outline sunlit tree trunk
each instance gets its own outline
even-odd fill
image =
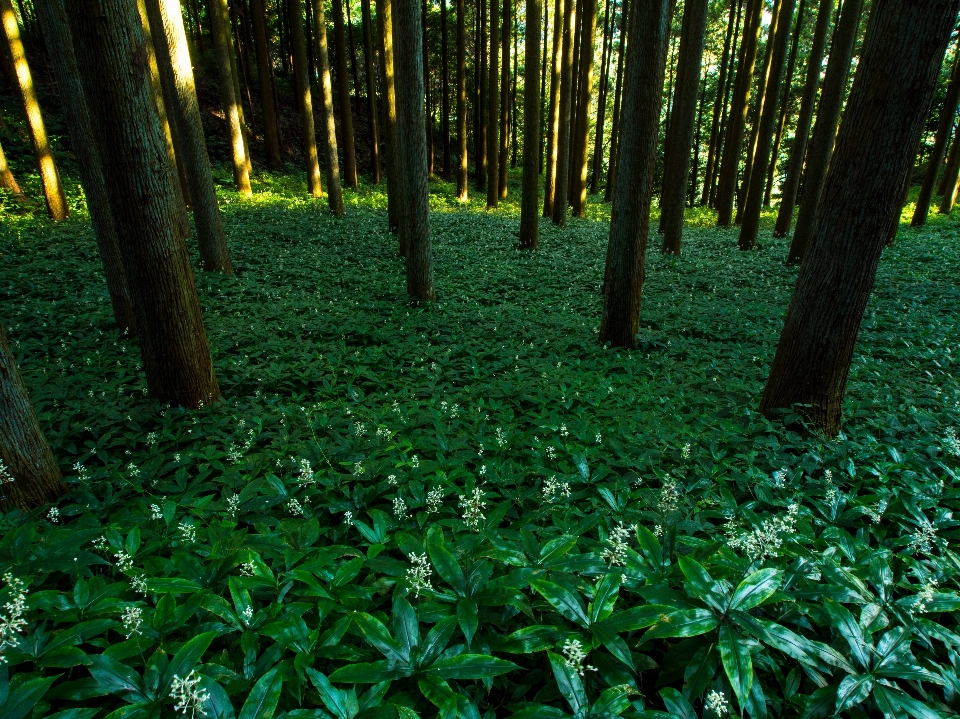
[[[740,26],[745,8],[745,0],[738,0],[734,33],[730,57],[730,67],[725,87],[714,159],[713,174],[710,180],[708,206],[715,208],[716,204],[720,169],[724,149],[728,134],[728,113],[731,109],[731,99],[735,83],[734,68],[741,58],[738,48],[740,44]]]
[[[376,0],[377,14],[379,28],[378,37],[380,44],[381,67],[386,137],[386,166],[388,189],[388,224],[391,232],[399,233],[402,213],[399,160],[397,141],[396,123],[397,119],[395,81],[395,70],[392,19],[392,0]]]
[[[499,0],[490,0],[489,9],[489,63],[487,99],[487,208],[497,208],[499,199],[499,109],[500,102],[499,93],[499,61],[500,41]]]
[[[791,245],[788,255],[788,263],[801,263],[816,231],[819,200],[833,152],[838,124],[860,17],[863,0],[844,0],[843,5],[834,35],[820,99],[819,108],[807,157],[804,178],[803,196]]]
[[[781,93],[780,110],[773,142],[763,202],[764,207],[770,206],[774,179],[777,169],[783,132],[792,103],[794,95],[793,88],[793,80],[800,37],[802,33],[806,4],[806,0],[800,0],[798,4],[796,25],[793,34],[793,39],[787,63],[784,81],[785,86]]]
[[[832,14],[833,0],[820,0],[816,25],[809,55],[803,93],[788,164],[786,177],[782,189],[776,224],[773,235],[779,238],[786,237],[790,230],[798,191],[805,161],[807,145],[816,104],[822,63],[826,42],[826,37]]]
[[[566,226],[569,191],[570,163],[571,159],[570,147],[573,95],[574,36],[576,25],[575,0],[565,0],[564,11],[562,16],[563,30],[561,49],[561,67],[559,87],[557,144],[552,222],[561,227]]]
[[[274,100],[274,92],[270,53],[267,36],[264,0],[250,0],[250,12],[259,85],[264,126],[264,138],[267,150],[269,168],[276,170],[281,167],[281,161],[279,145],[279,133],[277,121],[277,110]]]
[[[293,66],[295,99],[300,114],[308,192],[314,197],[322,197],[322,188],[315,134],[313,106],[307,57],[303,10],[301,0],[288,0],[287,5],[289,17],[290,37],[293,53]]]
[[[347,64],[347,52],[344,23],[342,0],[331,0],[333,16],[335,48],[337,66],[336,71],[336,79],[340,109],[341,130],[343,142],[344,175],[343,180],[347,187],[355,188],[358,184],[350,87]]]
[[[237,94],[232,59],[233,50],[226,11],[226,0],[208,0],[208,14],[210,18],[216,56],[216,63],[224,114],[228,126],[234,182],[237,191],[244,196],[248,197],[252,196],[249,174],[249,165],[240,117],[240,100]]]
[[[612,0],[606,0],[605,4],[604,19],[603,42],[601,53],[600,87],[598,93],[597,115],[592,166],[590,177],[590,194],[596,194],[599,186],[599,177],[601,169],[605,118],[607,100],[609,67],[611,51],[611,37],[612,29],[611,20],[615,21],[615,17],[611,19],[611,10]]]
[[[469,196],[468,183],[467,123],[466,70],[466,41],[464,0],[456,0],[457,32],[457,131],[458,153],[457,192],[458,199],[462,202],[466,202]]]
[[[0,324],[0,459],[3,465],[0,480],[0,503],[6,510],[15,507],[25,511],[53,502],[67,492],[55,457],[44,435],[30,401],[4,328]]]
[[[927,159],[927,168],[921,188],[916,203],[916,208],[910,224],[915,227],[925,224],[945,152],[956,118],[958,103],[960,103],[960,51],[955,59],[951,77],[941,112],[933,149]]]
[[[18,201],[25,202],[27,199],[20,188],[7,162],[2,146],[0,146],[0,187],[10,191]]]
[[[425,91],[425,106],[426,140],[428,163],[428,177],[434,174],[435,167],[433,103],[431,97],[431,79],[427,38],[428,19],[427,12],[427,0],[421,0],[421,24],[423,35],[421,43],[422,53],[423,80]]]
[[[951,151],[951,153],[945,173],[943,183],[945,187],[939,209],[939,213],[948,215],[952,212],[960,185],[957,180],[960,178],[960,143],[955,138]]]
[[[513,121],[510,115],[510,72],[512,0],[503,0],[501,41],[502,47],[501,79],[500,83],[501,95],[499,123],[498,184],[498,197],[504,200],[507,196],[507,183],[509,163],[509,122]]]
[[[706,206],[709,202],[710,190],[712,186],[715,169],[715,160],[718,153],[720,120],[725,107],[726,87],[728,83],[728,77],[732,74],[731,61],[731,43],[733,38],[735,18],[739,12],[739,7],[743,0],[731,0],[730,6],[728,10],[727,29],[720,61],[716,92],[711,123],[711,127],[704,178],[704,186],[700,201],[700,206]]]
[[[316,45],[316,55],[319,78],[318,83],[321,94],[322,117],[321,124],[321,136],[327,179],[328,206],[334,215],[344,215],[344,210],[340,181],[338,151],[333,104],[333,94],[329,62],[326,23],[324,11],[325,0],[312,0],[313,7],[314,34]]]
[[[541,5],[541,0],[526,0],[525,15],[527,31],[525,39],[524,82],[523,166],[520,229],[520,248],[525,249],[538,249],[539,199],[540,119],[540,51],[539,32]]]
[[[561,71],[561,49],[564,24],[563,13],[564,0],[555,0],[553,42],[550,63],[550,82],[549,103],[547,111],[546,132],[547,139],[545,148],[546,160],[544,174],[544,186],[543,217],[552,217],[556,182],[556,165],[558,154],[559,120],[559,87]]]
[[[425,97],[423,84],[421,15],[418,0],[396,0],[394,20],[395,59],[398,79],[397,88],[397,132],[400,160],[400,178],[404,188],[403,195],[404,208],[401,231],[406,247],[406,276],[407,294],[413,301],[435,301],[430,227],[425,120]]]
[[[204,269],[231,275],[233,271],[213,182],[194,83],[193,72],[185,35],[179,0],[147,0],[147,8],[162,83],[168,86],[167,94],[173,98],[173,106],[166,109],[173,114],[181,144],[177,150],[183,161],[189,186],[200,254]]]
[[[0,15],[6,40],[16,79],[17,87],[24,110],[33,150],[36,160],[50,217],[55,220],[64,220],[68,215],[68,206],[56,163],[50,145],[30,69],[21,39],[19,25],[10,0],[0,0]]]
[[[448,180],[452,177],[451,154],[451,143],[449,121],[450,116],[449,87],[448,29],[447,18],[447,5],[446,0],[440,1],[441,18],[441,140],[443,151],[443,171],[442,176]]]
[[[144,38],[135,7],[125,0],[70,0],[67,5],[75,52],[97,143],[135,316],[141,354],[150,396],[159,401],[193,408],[217,400],[219,393],[186,245],[174,211],[177,195],[175,172],[167,161],[161,129],[152,105],[148,74],[129,70],[144,64]]]
[[[768,416],[797,405],[814,427],[834,437],[840,429],[842,402],[859,328],[889,227],[897,214],[900,184],[889,179],[903,177],[912,160],[911,151],[919,136],[936,82],[942,57],[960,6],[960,0],[929,0],[921,4],[902,0],[875,0],[867,33],[819,206],[815,235],[799,275],[761,403],[761,411]],[[841,15],[838,36],[846,19]]]
[[[623,0],[622,4],[620,22],[620,35],[614,97],[614,103],[610,139],[607,178],[604,195],[604,202],[612,201],[616,172],[616,166],[618,155],[620,128],[622,96],[622,85],[625,57],[628,22],[633,6],[629,0]]]
[[[479,72],[475,72],[475,81],[477,85],[475,137],[477,148],[476,173],[477,189],[481,192],[486,191],[487,175],[487,95],[488,73],[487,38],[487,0],[476,0],[477,31],[475,41],[476,51],[479,57]]]
[[[624,89],[623,124],[618,174],[614,193],[604,277],[604,304],[599,336],[600,342],[628,348],[636,346],[645,273],[645,256],[661,108],[667,34],[668,0],[634,0],[630,24],[629,57],[627,61]]]
[[[578,79],[578,97],[576,109],[571,161],[573,165],[572,182],[569,195],[572,215],[576,217],[584,217],[587,199],[587,178],[589,158],[589,114],[593,91],[593,62],[595,51],[597,0],[582,0],[583,15],[581,19],[580,48]]]
[[[379,184],[381,171],[380,152],[379,121],[376,92],[376,78],[374,70],[374,48],[370,0],[361,0],[361,14],[364,43],[364,61],[367,86],[367,101],[371,154],[371,173],[374,184]]]

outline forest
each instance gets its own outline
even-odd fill
[[[960,382],[951,350],[960,328],[960,0],[0,0],[0,719],[948,719],[960,713],[960,475]]]

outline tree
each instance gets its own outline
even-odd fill
[[[570,147],[573,95],[574,36],[576,28],[575,0],[565,0],[564,11],[562,16],[563,30],[561,49],[561,66],[559,88],[558,115],[558,129],[556,133],[556,141],[557,145],[552,212],[552,221],[557,225],[562,227],[566,225],[571,156]]]
[[[832,12],[833,0],[820,0],[816,25],[808,58],[805,82],[785,179],[782,189],[776,224],[773,235],[779,238],[786,237],[789,232],[804,164],[809,134],[816,103],[826,39]]]
[[[390,231],[398,234],[402,215],[402,205],[400,199],[401,188],[399,178],[399,157],[397,148],[395,73],[392,15],[392,0],[376,0],[379,34],[383,94],[386,136],[386,167],[388,187],[388,223]]]
[[[324,7],[325,0],[312,0],[313,6],[314,33],[316,41],[316,53],[319,77],[318,82],[321,93],[322,105],[321,135],[327,179],[329,209],[335,215],[343,215],[345,211],[342,198],[339,169],[338,151],[333,104],[333,95],[330,71]]]
[[[914,214],[912,218],[911,225],[915,227],[925,224],[947,144],[950,138],[960,101],[960,53],[957,53],[942,110],[940,116],[934,146],[927,160],[927,168],[918,197]]]
[[[958,182],[958,175],[960,175],[960,145],[955,138],[951,151],[951,155],[944,176],[943,183],[945,188],[938,213],[948,215],[952,212],[960,185]]]
[[[427,0],[421,0],[421,26],[423,35],[421,43],[423,58],[422,64],[423,72],[423,80],[425,91],[425,122],[428,159],[428,177],[434,175],[435,165],[434,140],[433,133],[434,129],[433,106],[431,95],[431,81],[427,35],[428,20],[427,15]]]
[[[176,149],[183,162],[189,187],[201,259],[204,269],[232,275],[233,271],[213,182],[194,83],[191,60],[188,51],[179,0],[147,0],[146,6],[159,67],[161,83],[167,86],[166,94],[172,98],[172,106],[166,107],[173,118],[180,144]]]
[[[827,69],[825,74],[818,113],[806,162],[803,196],[791,245],[788,255],[788,263],[801,263],[816,229],[817,215],[820,195],[833,151],[837,128],[862,6],[863,0],[844,0],[832,43]]]
[[[150,396],[161,402],[190,407],[214,401],[220,396],[201,314],[190,260],[175,210],[177,191],[174,171],[166,159],[161,128],[153,107],[149,80],[146,72],[131,72],[130,68],[144,67],[144,37],[135,6],[125,0],[71,0],[66,5],[84,93],[88,103],[107,190],[133,306],[144,369]]]
[[[630,39],[624,87],[623,124],[618,173],[611,212],[610,233],[606,257],[604,288],[604,303],[599,338],[601,343],[609,342],[614,346],[631,348],[636,346],[645,268],[645,256],[656,155],[656,147],[662,97],[667,32],[668,0],[635,0],[630,22]]]
[[[599,88],[592,168],[590,175],[590,194],[597,194],[599,185],[599,178],[601,169],[606,106],[609,81],[609,64],[612,51],[611,35],[612,31],[611,16],[611,10],[612,0],[605,1],[603,43],[601,53],[600,87]]]
[[[321,180],[315,134],[312,98],[310,84],[310,76],[307,60],[305,31],[301,0],[288,0],[288,8],[291,42],[293,49],[293,68],[295,83],[296,102],[300,111],[308,190],[311,195],[318,198],[322,196]]]
[[[776,27],[771,54],[769,78],[763,100],[763,109],[760,117],[755,157],[746,192],[742,222],[738,245],[741,250],[755,249],[766,185],[768,165],[770,161],[773,138],[776,127],[784,66],[795,6],[795,0],[783,0],[776,22]]]
[[[487,0],[476,0],[476,7],[477,29],[475,41],[475,47],[478,57],[479,71],[475,72],[476,94],[476,120],[474,133],[477,146],[476,175],[478,191],[482,192],[486,190],[488,160],[487,155],[487,102],[486,98],[488,79],[487,35],[487,21],[486,16]]]
[[[506,199],[508,190],[507,185],[509,162],[509,124],[514,120],[510,115],[510,58],[512,0],[503,0],[501,44],[502,44],[502,61],[500,86],[501,90],[499,137],[500,141],[498,159],[498,195],[499,199]]]
[[[561,53],[562,37],[565,25],[563,18],[564,0],[555,0],[553,43],[550,64],[550,81],[549,102],[547,110],[546,131],[547,140],[545,149],[546,159],[544,174],[544,190],[543,217],[552,217],[556,178],[556,164],[558,157],[559,117],[559,87],[561,71]]]
[[[361,0],[361,14],[363,28],[365,72],[366,76],[371,150],[371,168],[374,184],[380,184],[380,158],[378,112],[376,94],[376,81],[374,73],[374,51],[370,0]]]
[[[333,15],[335,49],[337,66],[336,73],[341,120],[341,129],[343,141],[344,181],[347,187],[356,188],[358,184],[356,162],[352,110],[347,63],[347,55],[342,0],[331,0]]]
[[[18,201],[23,202],[27,200],[18,184],[6,160],[5,153],[0,145],[0,187],[10,191]]]
[[[814,240],[801,268],[761,403],[761,412],[771,417],[779,410],[799,405],[813,426],[833,437],[839,431],[842,401],[859,328],[889,227],[897,215],[900,184],[889,179],[903,177],[913,158],[909,154],[920,134],[941,62],[960,4],[960,0],[929,0],[922,4],[901,0],[876,0],[819,206]]]
[[[457,195],[459,201],[466,202],[469,196],[468,183],[467,124],[466,69],[466,42],[464,0],[456,0],[457,36],[457,129],[458,152]]]
[[[628,0],[623,0],[623,5],[621,12],[620,36],[615,86],[613,115],[611,126],[610,145],[606,185],[604,195],[604,201],[609,202],[612,198],[615,181],[619,144],[622,90],[622,84],[624,65],[626,37],[629,17],[633,7]]]
[[[695,129],[698,88],[707,17],[707,0],[685,0],[677,72],[677,84],[671,120],[667,133],[664,161],[663,188],[661,198],[660,230],[663,235],[662,252],[666,254],[679,254],[681,241],[686,194],[690,164],[690,149]]]
[[[0,324],[0,505],[8,508],[12,505],[24,511],[53,502],[67,492],[55,457],[43,433],[31,404],[3,326]]]
[[[589,113],[593,90],[593,63],[595,51],[597,0],[582,0],[582,8],[576,115],[573,131],[571,156],[572,170],[572,178],[569,196],[572,214],[582,218],[585,214],[587,196],[587,178],[589,158]]]
[[[443,177],[449,181],[452,175],[451,156],[451,145],[449,121],[450,115],[449,88],[448,34],[447,23],[447,5],[446,0],[441,0],[440,4],[441,14],[441,137],[443,152]]]
[[[33,150],[37,164],[50,217],[57,221],[65,219],[68,215],[68,206],[56,163],[50,145],[28,62],[20,36],[19,25],[10,0],[0,0],[0,20],[2,24],[21,102],[24,109]]]
[[[498,72],[500,43],[499,36],[499,0],[490,0],[489,35],[489,65],[487,99],[487,129],[486,133],[487,147],[487,208],[494,208],[498,207],[499,193],[499,76]]]
[[[401,235],[406,251],[406,283],[408,296],[415,302],[427,302],[436,300],[430,230],[429,199],[425,127],[425,102],[423,82],[421,15],[418,0],[396,0],[394,24],[395,58],[399,80],[397,84],[397,134],[399,153],[400,180],[403,186],[404,209],[402,218]]]
[[[264,128],[264,137],[267,150],[269,167],[275,170],[281,168],[281,160],[279,146],[279,133],[277,121],[277,110],[274,100],[274,89],[269,46],[267,36],[264,0],[250,0],[250,14],[261,100]]]
[[[540,51],[539,32],[541,5],[539,0],[526,0],[526,21],[524,78],[523,166],[520,229],[520,247],[524,249],[538,249],[539,204],[540,112]]]
[[[735,16],[738,21],[742,0],[732,0],[728,12],[727,29],[720,60],[716,93],[712,115],[710,136],[704,178],[704,185],[700,205],[705,207],[709,204],[715,169],[715,163],[719,142],[719,134],[721,118],[726,108],[725,102],[728,82],[728,77],[732,74],[731,51],[731,44],[734,34]]]

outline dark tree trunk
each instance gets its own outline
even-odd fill
[[[615,86],[613,115],[612,120],[607,175],[607,179],[604,196],[604,202],[612,201],[616,172],[616,167],[619,151],[619,144],[623,74],[625,59],[626,42],[628,22],[633,6],[628,0],[623,0],[620,21],[620,37]]]
[[[0,186],[14,194],[15,199],[19,202],[26,203],[27,199],[18,184],[10,169],[3,151],[2,146],[0,146]]]
[[[144,37],[135,6],[123,0],[71,0],[67,5],[76,56],[94,130],[134,312],[149,394],[158,401],[192,408],[215,401],[220,395],[212,364],[189,257],[176,213],[177,191],[174,170],[166,160],[162,131],[154,110],[147,72],[131,72],[131,68],[145,68]]]
[[[340,107],[341,123],[341,135],[343,140],[344,182],[347,187],[356,188],[358,184],[353,123],[353,114],[347,64],[347,57],[342,0],[332,0],[331,4],[333,16],[336,63],[336,80]]]
[[[778,115],[780,94],[783,77],[783,68],[788,46],[796,0],[782,0],[776,28],[771,56],[770,71],[763,102],[763,110],[760,118],[756,149],[753,166],[746,192],[742,222],[738,245],[741,250],[755,249],[756,245],[767,177],[767,172]]]
[[[250,11],[260,93],[264,127],[264,138],[267,150],[268,166],[275,171],[281,167],[281,161],[279,145],[279,133],[277,121],[277,110],[274,100],[274,92],[270,53],[267,37],[264,0],[250,0]]]
[[[422,52],[423,81],[425,90],[426,143],[428,156],[428,176],[433,175],[435,167],[434,142],[433,132],[434,128],[433,107],[431,99],[431,79],[429,67],[429,57],[427,39],[428,18],[427,13],[427,0],[421,0],[421,25],[423,32],[421,44]]]
[[[289,73],[290,54],[288,50],[288,35],[285,20],[286,14],[285,7],[286,3],[285,0],[276,0],[275,6],[277,21],[277,27],[279,38],[279,51],[281,62],[281,74],[285,76]]]
[[[516,112],[517,90],[518,81],[517,77],[518,69],[518,41],[519,29],[515,11],[513,14],[513,30],[512,34],[513,50],[513,67],[511,83],[511,92],[509,122],[511,134],[511,158],[510,167],[515,169],[517,160],[517,133]]]
[[[819,200],[831,158],[859,22],[863,0],[844,0],[843,7],[835,30],[810,147],[806,161],[803,195],[796,226],[788,257],[788,263],[800,263],[816,231]]]
[[[296,101],[300,112],[308,190],[313,197],[322,197],[322,188],[315,132],[312,95],[306,49],[306,41],[301,0],[287,0],[289,15],[290,36],[293,52],[293,69],[295,80]]]
[[[314,35],[316,43],[316,55],[319,75],[318,83],[321,94],[321,137],[327,178],[328,204],[331,212],[336,215],[343,215],[345,210],[343,204],[339,170],[338,147],[335,128],[332,87],[324,6],[324,0],[312,0],[313,6]]]
[[[558,128],[556,133],[557,155],[555,170],[555,179],[552,212],[552,221],[557,225],[562,227],[566,225],[567,211],[567,199],[569,194],[571,115],[573,96],[574,35],[576,26],[576,19],[574,11],[574,0],[565,0],[564,12],[562,16],[563,30],[561,53],[561,67],[559,87],[558,116]]]
[[[401,231],[406,247],[406,280],[408,296],[415,301],[434,301],[436,297],[433,281],[433,267],[430,228],[426,141],[424,130],[425,120],[422,56],[422,33],[419,3],[415,0],[395,0],[394,31],[397,74],[401,80],[397,85],[397,132],[400,160],[400,178],[404,188],[403,194],[404,210]]]
[[[82,86],[63,0],[47,0],[36,4],[36,8],[56,80],[87,203],[100,257],[103,263],[107,287],[115,320],[119,329],[136,333],[135,321],[119,247],[119,242],[107,195],[103,171]],[[17,194],[19,190],[7,167],[6,171],[13,186],[3,185]]]
[[[645,269],[645,256],[656,155],[657,138],[662,98],[668,11],[667,0],[634,0],[634,9],[631,15],[629,53],[626,69],[623,115],[623,125],[618,174],[615,187],[605,268],[604,305],[599,337],[600,342],[628,348],[636,346]]]
[[[546,135],[547,114],[546,99],[546,73],[549,63],[547,54],[549,42],[549,5],[542,5],[541,12],[543,19],[542,51],[541,64],[540,91],[539,114],[541,124],[540,131],[540,140],[541,144],[538,150],[539,156],[539,173],[542,174],[544,170],[544,156],[545,152],[544,139]]]
[[[488,122],[487,117],[487,95],[488,73],[487,38],[487,20],[486,16],[487,0],[476,0],[477,4],[478,28],[477,35],[480,70],[477,76],[478,85],[477,98],[477,121],[475,129],[475,137],[477,145],[477,159],[476,166],[478,191],[482,192],[486,191],[488,162],[487,151],[488,140],[487,135]]]
[[[469,199],[468,180],[467,122],[466,71],[466,41],[464,0],[456,0],[457,32],[457,126],[458,160],[457,183],[457,196],[459,201],[465,202]]]
[[[960,52],[954,60],[954,65],[939,121],[933,149],[928,159],[927,168],[917,201],[911,225],[915,227],[925,224],[937,179],[942,163],[946,147],[950,137],[956,117],[958,104],[960,100]]]
[[[547,217],[552,217],[556,183],[556,170],[558,155],[559,123],[559,90],[562,56],[561,52],[564,23],[563,16],[564,0],[555,0],[553,43],[550,64],[551,72],[549,102],[547,113],[546,144],[546,160],[544,174],[544,199],[542,216]]]
[[[611,16],[610,7],[613,0],[605,0],[603,40],[601,54],[600,88],[599,86],[593,158],[590,179],[590,194],[597,194],[599,185],[599,178],[602,162],[604,128],[608,86],[609,62],[612,48],[610,40],[611,30]]]
[[[540,51],[539,32],[541,5],[541,0],[526,0],[526,23],[524,77],[523,175],[522,184],[520,230],[520,248],[525,249],[538,249],[539,198],[540,116]]]
[[[499,199],[499,89],[499,52],[500,48],[499,31],[499,0],[490,0],[489,35],[489,66],[487,100],[487,208],[497,208]]]
[[[710,207],[716,208],[717,190],[721,160],[727,136],[728,126],[728,112],[731,108],[730,103],[734,85],[734,58],[739,58],[738,45],[740,38],[740,24],[744,7],[744,0],[738,0],[734,35],[730,58],[731,65],[725,88],[714,161],[713,172],[710,183],[710,194],[708,203]]]
[[[448,43],[447,8],[446,0],[441,0],[441,101],[441,140],[443,151],[443,178],[449,181],[452,176],[451,151],[451,142],[449,121],[450,115],[450,103]]]
[[[376,0],[379,30],[378,39],[380,44],[382,91],[385,105],[384,110],[386,137],[386,168],[388,188],[388,222],[390,231],[398,234],[402,218],[402,213],[399,160],[396,129],[395,69],[392,21],[392,0]]]
[[[739,18],[740,7],[743,0],[731,0],[728,16],[727,30],[720,61],[716,94],[712,116],[710,137],[704,179],[704,187],[700,203],[703,207],[709,203],[710,191],[713,183],[715,160],[718,153],[720,120],[722,114],[725,109],[726,88],[731,70],[731,43],[733,38],[735,17]]]
[[[677,85],[673,112],[666,139],[663,185],[661,200],[660,230],[663,235],[662,253],[680,255],[687,185],[690,165],[690,148],[694,136],[701,63],[707,17],[707,0],[686,0],[684,7],[677,73]]]
[[[512,120],[509,113],[510,105],[510,73],[512,0],[503,0],[501,44],[502,44],[501,91],[500,113],[499,118],[500,125],[499,129],[500,141],[498,160],[498,185],[497,190],[499,199],[506,199],[508,191],[507,185],[509,162],[509,124]]]
[[[952,212],[960,186],[958,186],[958,175],[960,175],[960,143],[955,139],[951,151],[949,160],[945,171],[943,183],[945,187],[938,213],[948,215]]]
[[[897,0],[876,0],[830,169],[819,203],[817,229],[806,260],[802,265],[760,407],[768,417],[799,404],[813,426],[834,437],[840,429],[842,401],[859,328],[890,223],[895,219],[900,186],[889,178],[903,177],[912,158],[907,155],[919,137],[960,0],[930,0],[920,3]]]
[[[373,183],[379,186],[381,170],[380,154],[379,121],[376,92],[375,60],[370,0],[361,0],[361,13],[363,40],[364,61],[366,81],[367,103],[371,157],[371,171]]]
[[[234,183],[236,190],[245,197],[252,196],[249,175],[249,166],[240,115],[240,100],[236,92],[235,78],[231,59],[233,51],[229,30],[229,22],[225,0],[209,0],[207,6],[211,24],[218,76],[224,115],[228,126]]]
[[[0,505],[7,509],[15,507],[25,511],[53,502],[67,492],[55,457],[43,433],[31,404],[3,326],[0,324],[0,465]]]
[[[578,217],[585,217],[587,198],[587,176],[589,164],[589,113],[593,90],[593,63],[595,51],[597,0],[583,0],[583,16],[581,20],[580,53],[579,61],[577,114],[572,145],[572,160],[573,165],[572,182],[569,195],[572,215]]]
[[[359,117],[360,111],[359,95],[361,88],[359,81],[359,76],[358,65],[354,35],[354,28],[351,15],[351,2],[345,2],[346,14],[346,27],[350,52],[350,58],[351,62],[350,66],[353,84],[354,95],[357,99],[357,113]]]
[[[790,230],[795,204],[805,160],[807,145],[814,112],[817,102],[817,92],[826,42],[826,37],[832,13],[833,0],[820,0],[816,25],[808,60],[804,89],[793,142],[791,146],[786,178],[782,189],[776,224],[773,235],[779,238],[786,237]]]

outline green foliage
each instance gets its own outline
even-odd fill
[[[837,440],[798,436],[754,413],[792,285],[782,241],[750,254],[735,250],[735,232],[712,229],[704,212],[692,217],[681,260],[650,253],[640,350],[625,353],[596,345],[607,208],[597,204],[562,232],[544,223],[538,254],[515,252],[516,206],[489,213],[456,203],[448,184],[434,184],[433,217],[439,303],[415,309],[404,303],[402,268],[384,221],[385,196],[373,187],[347,196],[348,216],[334,219],[289,176],[263,177],[253,202],[221,193],[237,276],[196,275],[224,400],[196,411],[160,406],[147,398],[135,342],[111,329],[109,306],[88,224],[82,216],[57,226],[28,214],[5,218],[0,243],[4,317],[32,398],[72,489],[54,512],[8,513],[0,530],[5,669],[0,667],[0,718],[171,717],[175,707],[196,717],[314,719],[716,717],[725,715],[927,719],[953,714],[960,704],[956,531],[958,390],[951,359],[960,266],[955,223],[940,219],[922,232],[906,232],[884,256],[851,371],[846,430]]]

